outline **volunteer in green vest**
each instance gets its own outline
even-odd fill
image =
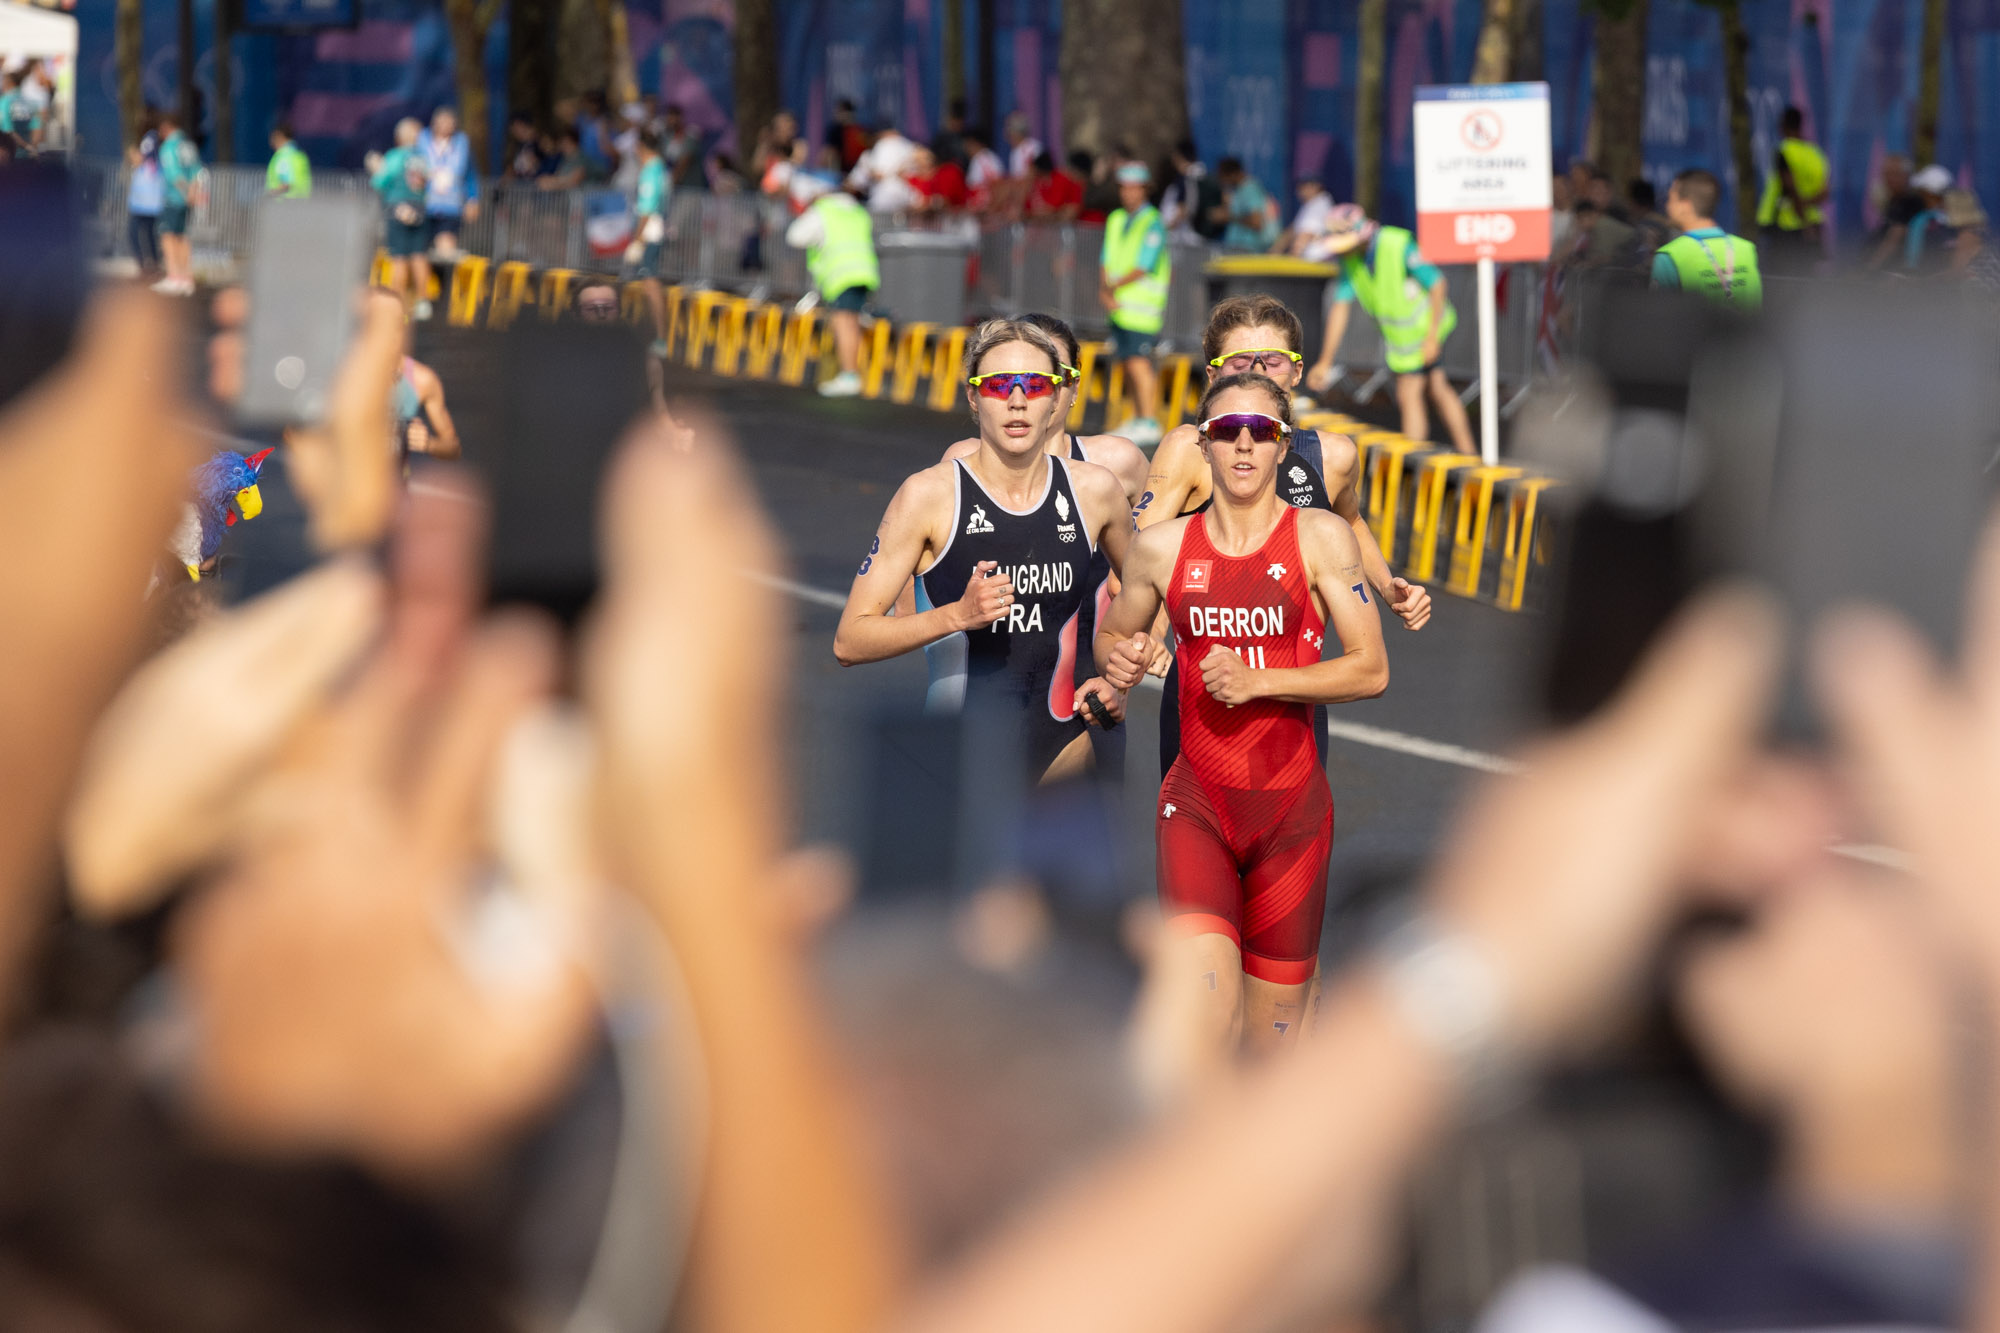
[[[1821,234],[1824,203],[1829,193],[1829,168],[1822,150],[1803,137],[1804,113],[1796,106],[1787,106],[1781,115],[1780,136],[1756,215],[1769,267],[1773,272],[1806,273],[1824,256]]]
[[[267,170],[267,194],[274,197],[301,199],[310,197],[312,186],[310,164],[304,152],[298,148],[289,125],[281,123],[273,129],[270,135],[272,154]]]
[[[871,219],[862,203],[844,189],[834,188],[820,194],[788,228],[785,239],[793,247],[806,250],[808,270],[830,319],[839,371],[817,390],[823,397],[852,397],[860,395],[862,383],[859,371],[861,340],[859,314],[881,282]]]
[[[176,295],[192,295],[196,289],[192,274],[191,246],[187,235],[192,208],[198,204],[203,190],[203,165],[198,149],[182,130],[175,113],[164,113],[159,124],[163,136],[159,154],[162,172],[163,203],[159,224],[166,277],[154,286],[154,291]]]
[[[1720,184],[1714,174],[1698,168],[1681,171],[1671,184],[1665,211],[1681,233],[1658,250],[1653,259],[1651,281],[1654,288],[1683,289],[1747,310],[1761,306],[1762,288],[1756,244],[1721,230],[1713,218],[1721,196]]]
[[[387,154],[370,154],[365,162],[385,213],[384,247],[389,258],[389,288],[404,300],[406,311],[413,310],[420,293],[414,281],[413,260],[426,251],[429,235],[424,209],[428,165],[415,147],[422,126],[415,118],[405,117],[394,128],[395,145]]]
[[[1314,392],[1325,392],[1332,384],[1334,359],[1357,300],[1379,325],[1384,338],[1387,369],[1395,375],[1403,435],[1415,441],[1429,439],[1426,391],[1435,405],[1456,450],[1469,455],[1477,452],[1467,415],[1440,364],[1442,349],[1457,323],[1443,273],[1422,256],[1409,230],[1374,223],[1357,204],[1342,204],[1327,212],[1317,252],[1337,257],[1341,268],[1320,354],[1307,379]]]
[[[626,251],[626,279],[640,281],[652,316],[656,336],[651,351],[663,361],[668,353],[666,313],[660,278],[663,249],[666,236],[665,212],[671,188],[660,135],[649,127],[638,135],[637,156],[641,164],[636,183],[633,209],[635,220],[634,236]]]
[[[1157,376],[1152,359],[1155,344],[1164,325],[1171,264],[1163,218],[1150,201],[1151,174],[1143,163],[1126,163],[1116,172],[1121,204],[1107,219],[1100,260],[1100,299],[1109,316],[1115,358],[1123,364],[1134,415],[1115,430],[1142,448],[1159,443]]]

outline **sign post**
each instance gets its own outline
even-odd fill
[[[1495,265],[1500,261],[1546,261],[1550,254],[1552,170],[1548,84],[1544,83],[1430,86],[1416,88],[1414,114],[1418,246],[1426,259],[1441,263],[1476,262],[1482,456],[1489,465],[1498,461],[1499,401]]]

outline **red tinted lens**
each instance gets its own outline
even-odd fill
[[[1248,430],[1252,440],[1259,443],[1280,440],[1284,431],[1283,423],[1274,418],[1260,414],[1247,413],[1226,415],[1213,418],[1203,425],[1203,433],[1211,440],[1232,441],[1243,431]]]
[[[1057,386],[1054,377],[1042,373],[1023,372],[982,376],[978,382],[978,389],[982,396],[1003,400],[1009,398],[1015,389],[1019,388],[1027,399],[1034,399],[1051,395]]]

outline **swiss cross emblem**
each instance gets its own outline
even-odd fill
[[[1184,590],[1191,591],[1204,591],[1210,584],[1211,561],[1189,561],[1185,567]]]

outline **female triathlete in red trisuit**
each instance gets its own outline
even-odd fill
[[[1312,707],[1378,695],[1389,680],[1382,634],[1351,526],[1330,512],[1295,508],[1277,494],[1276,471],[1289,435],[1289,395],[1263,374],[1218,379],[1202,402],[1200,435],[1213,479],[1211,508],[1141,531],[1128,554],[1122,588],[1097,636],[1096,650],[1107,680],[1123,689],[1138,683],[1152,652],[1149,629],[1164,602],[1176,637],[1182,727],[1181,752],[1163,783],[1157,814],[1158,888],[1170,931],[1187,941],[1180,964],[1220,1036],[1238,1037],[1247,1051],[1269,1050],[1297,1033],[1316,962],[1334,812],[1311,727]],[[1328,624],[1344,650],[1341,656],[1321,660]]]

